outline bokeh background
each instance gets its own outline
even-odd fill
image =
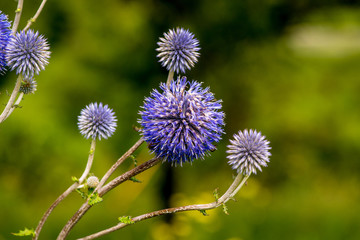
[[[71,183],[71,176],[80,176],[85,166],[90,143],[81,136],[77,128],[77,117],[83,107],[92,102],[103,102],[115,110],[118,120],[118,128],[112,138],[98,142],[92,172],[99,177],[140,137],[132,128],[137,125],[138,112],[145,96],[167,78],[167,72],[157,61],[155,48],[159,37],[170,28],[181,26],[193,32],[201,44],[201,56],[194,69],[186,73],[188,78],[204,82],[204,86],[210,86],[216,97],[223,100],[223,107],[226,114],[226,134],[215,152],[205,160],[174,168],[161,164],[138,176],[142,183],[126,182],[104,197],[104,202],[92,208],[72,231],[68,239],[85,236],[116,224],[118,216],[127,215],[134,216],[165,207],[213,201],[212,191],[217,187],[222,194],[231,183],[234,173],[226,162],[226,145],[233,134],[246,128],[258,129],[271,141],[272,155],[269,167],[259,174],[250,178],[247,185],[228,206],[230,215],[226,215],[219,209],[208,211],[209,216],[205,217],[198,212],[179,213],[170,217],[161,217],[144,221],[101,238],[106,239],[142,239],[151,240],[200,239],[248,240],[257,239],[328,239],[360,239],[360,94],[360,0],[259,0],[171,1],[149,0],[140,1],[118,0],[49,0],[34,27],[49,39],[52,53],[50,64],[37,78],[38,90],[35,95],[25,96],[21,106],[0,127],[0,239],[19,239],[10,234],[26,227],[35,228],[44,211]],[[62,227],[82,203],[80,196],[74,193],[55,210],[44,227],[39,239],[55,239]],[[15,83],[15,73],[8,72],[0,77],[0,100],[2,107],[6,103]],[[41,0],[25,1],[21,28],[35,12]],[[0,9],[13,20],[16,0],[1,0]],[[139,163],[151,158],[146,147],[142,146],[135,154]],[[116,172],[115,177],[133,166],[129,160]]]

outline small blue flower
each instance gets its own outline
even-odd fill
[[[144,139],[148,144],[151,151],[155,153],[157,157],[169,162],[173,165],[182,165],[183,162],[192,162],[193,159],[202,158],[211,151],[216,149],[214,143],[219,141],[223,132],[224,120],[224,114],[221,110],[221,100],[216,100],[213,93],[209,92],[209,88],[202,89],[201,84],[195,81],[187,82],[186,77],[180,78],[176,81],[172,81],[168,89],[164,82],[160,86],[162,93],[156,90],[152,91],[151,96],[145,99],[143,110],[139,112],[142,118],[138,120],[142,127],[142,134]]]
[[[182,28],[178,28],[175,30],[169,30],[169,32],[164,34],[164,38],[160,38],[160,41],[156,44],[158,44],[159,48],[155,49],[160,53],[156,56],[160,58],[159,62],[161,62],[162,66],[167,68],[167,70],[179,73],[180,70],[183,73],[185,73],[185,69],[191,69],[197,61],[197,58],[201,55],[197,52],[201,49],[197,46],[199,46],[199,42],[189,30],[185,30]]]
[[[29,78],[24,78],[21,84],[20,89],[19,91],[25,94],[34,94],[37,89],[37,82],[31,77]]]
[[[0,13],[0,73],[2,73],[3,72],[6,65],[5,48],[7,45],[11,34],[10,25],[11,27],[10,23],[9,23],[6,15],[2,14],[1,10]]]
[[[112,109],[109,108],[108,105],[103,106],[103,104],[92,103],[85,107],[87,108],[82,109],[81,113],[78,118],[78,126],[81,134],[87,139],[91,138],[94,139],[98,138],[100,141],[102,137],[106,139],[113,134],[117,126],[116,122],[117,120]]]
[[[269,162],[269,156],[272,156],[268,150],[272,148],[269,145],[269,141],[265,140],[265,137],[261,135],[261,132],[250,129],[250,131],[246,130],[237,132],[239,133],[234,135],[234,140],[230,140],[231,145],[228,145],[229,150],[225,151],[229,154],[227,158],[229,159],[228,163],[240,174],[249,175],[252,173],[256,174],[256,170],[261,171],[261,167],[267,167],[267,162]]]
[[[17,74],[21,73],[25,77],[31,77],[35,74],[39,74],[40,71],[45,69],[45,66],[49,63],[48,60],[50,56],[49,46],[46,39],[41,35],[37,32],[31,30],[25,31],[21,31],[11,38],[6,48],[6,54],[7,64],[10,68],[12,70],[16,69]]]

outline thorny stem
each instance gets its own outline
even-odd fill
[[[168,75],[167,82],[167,86],[169,89],[171,81],[173,80],[174,72],[175,71],[170,70]]]
[[[1,123],[8,118],[7,117],[10,115],[9,113],[11,109],[12,108],[15,101],[17,95],[18,95],[22,80],[22,76],[23,75],[19,74],[13,91],[7,104],[5,108],[0,116],[0,123]]]
[[[118,185],[123,182],[154,166],[161,161],[157,158],[154,158],[130,170],[118,177],[111,181],[111,182],[100,189],[98,191],[99,196],[101,197]],[[57,240],[62,240],[66,238],[70,231],[75,225],[84,215],[92,206],[90,205],[88,200],[87,200],[66,224],[63,228],[59,235],[58,234]]]
[[[18,3],[17,8],[15,12],[15,16],[13,25],[12,30],[12,35],[15,35],[16,32],[19,24],[22,12],[23,6],[23,0],[18,0]]]
[[[160,210],[140,215],[131,219],[131,224],[144,220],[148,219],[162,215],[175,213],[180,212],[196,210],[207,210],[211,209],[216,208],[227,202],[228,200],[232,199],[237,192],[244,184],[249,177],[249,175],[242,177],[242,175],[240,172],[234,180],[232,184],[226,192],[226,193],[221,196],[217,201],[211,203],[205,204],[197,204],[178,207],[165,209]],[[130,223],[119,223],[119,224],[94,234],[78,239],[79,240],[89,240],[94,239],[115,231],[130,225]]]
[[[35,231],[35,236],[34,234],[33,240],[37,240],[44,224],[49,216],[56,206],[72,192],[81,184],[82,184],[86,177],[89,173],[91,168],[94,156],[95,151],[96,141],[94,138],[91,143],[91,145],[88,159],[87,164],[84,171],[82,175],[79,179],[78,182],[73,183],[67,190],[58,197],[55,201],[47,210],[44,214],[39,223]]]
[[[43,0],[40,5],[37,11],[33,17],[29,20],[25,28],[24,27],[24,31],[28,30],[32,24],[33,23],[36,21],[44,7],[46,2],[47,2],[47,0]]]

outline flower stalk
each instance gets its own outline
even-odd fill
[[[130,219],[130,223],[119,223],[114,226],[94,234],[78,239],[79,240],[89,240],[97,238],[118,230],[135,223],[141,221],[155,217],[167,214],[171,214],[179,212],[192,211],[196,210],[200,211],[213,209],[221,206],[234,197],[248,179],[250,175],[243,176],[242,174],[238,174],[231,185],[226,192],[226,193],[221,196],[218,200],[211,203],[203,204],[197,204],[165,209],[160,210],[144,214],[138,216]]]
[[[43,226],[51,213],[59,203],[63,200],[78,187],[83,183],[90,171],[93,162],[95,151],[96,144],[96,140],[94,138],[91,143],[91,145],[87,163],[84,171],[82,175],[78,180],[78,181],[74,183],[63,193],[58,197],[55,201],[47,210],[44,214],[35,230],[35,234],[34,235],[33,240],[37,240],[41,231]]]

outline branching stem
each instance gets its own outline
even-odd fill
[[[229,200],[233,198],[235,194],[239,191],[249,177],[249,175],[243,177],[243,174],[238,174],[229,188],[224,195],[223,195],[216,201],[211,203],[205,204],[197,204],[178,207],[165,209],[160,210],[140,215],[131,219],[131,225],[132,224],[137,222],[159,216],[167,214],[172,214],[178,212],[190,211],[195,210],[207,210],[211,209],[216,208],[227,202]],[[130,225],[130,223],[119,223],[119,224],[94,234],[78,239],[79,240],[89,240],[94,239],[123,228]]]
[[[0,116],[0,123],[1,123],[8,118],[7,117],[10,115],[9,113],[11,109],[12,108],[13,108],[16,97],[18,95],[22,80],[22,76],[23,75],[19,74],[14,88],[9,100],[5,108]]]
[[[28,30],[32,24],[33,23],[36,21],[44,7],[46,2],[47,2],[47,0],[43,0],[40,5],[37,11],[33,17],[29,20],[28,21],[28,22],[25,28],[24,27],[24,31]]]
[[[67,190],[58,197],[55,201],[47,210],[44,214],[39,223],[35,231],[35,236],[34,234],[33,240],[37,240],[44,224],[49,216],[56,206],[72,192],[80,185],[81,185],[86,178],[90,171],[93,161],[95,150],[96,144],[96,140],[92,139],[88,160],[84,171],[82,175],[79,179],[78,182],[73,183]]]
[[[98,195],[101,197],[118,185],[134,176],[135,176],[144,171],[156,165],[161,160],[154,158],[130,170],[118,177],[113,180],[103,187],[97,188]],[[92,206],[89,204],[89,200],[87,200],[72,217],[63,228],[56,240],[62,240],[66,238],[70,231],[75,225],[84,215]],[[129,157],[142,143],[141,138],[137,143],[124,154],[117,162],[123,162],[120,159]],[[105,176],[101,179],[103,180]],[[101,184],[99,183],[98,187]]]

